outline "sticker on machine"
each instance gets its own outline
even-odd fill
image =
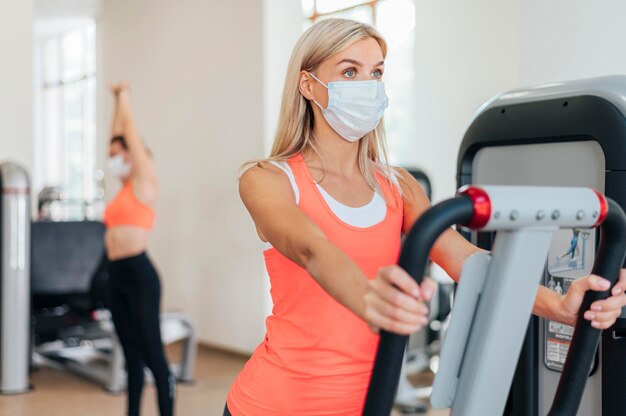
[[[545,286],[558,294],[563,295],[567,292],[573,281],[591,273],[595,255],[595,230],[582,228],[560,230],[556,233],[549,251],[547,262],[547,272],[544,279]],[[557,371],[562,371],[573,334],[574,328],[556,321],[544,320],[544,362],[547,368]]]
[[[576,278],[584,276],[590,273],[593,265],[595,244],[595,230],[586,228],[575,228],[573,229],[559,230],[555,235],[548,256],[548,271],[550,276],[560,276],[572,278]],[[554,289],[547,284],[548,288]]]
[[[546,327],[544,332],[545,336],[545,362],[547,367],[553,370],[561,371],[565,362],[574,330],[572,326],[567,325],[554,321],[545,320]]]

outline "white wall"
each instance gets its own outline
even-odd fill
[[[0,138],[0,162],[8,160],[14,161],[25,167],[28,171],[32,173],[33,159],[33,102],[34,98],[33,79],[33,39],[34,5],[32,0],[15,1],[3,2],[0,14],[0,50],[2,54],[2,63],[0,67],[0,124],[2,131]]]
[[[264,136],[266,151],[268,155],[271,148],[280,110],[282,94],[288,63],[293,47],[302,33],[303,23],[303,14],[301,2],[297,0],[263,0],[263,36],[264,52],[263,56],[264,86]]]
[[[246,0],[215,2],[192,0],[174,2],[167,0],[107,0],[103,5],[100,31],[102,46],[102,82],[128,78],[132,85],[132,98],[140,130],[155,155],[161,187],[161,197],[157,209],[157,222],[150,249],[153,257],[161,272],[164,292],[164,309],[179,309],[190,313],[195,320],[202,341],[240,351],[251,351],[262,339],[264,332],[264,269],[260,245],[252,223],[237,195],[237,169],[245,160],[263,156],[262,2]],[[108,96],[103,100],[101,142],[106,142],[112,101]]]
[[[482,103],[496,93],[521,86],[619,73],[626,74],[626,56],[623,52],[626,27],[623,22],[626,11],[626,3],[620,0],[608,0],[600,2],[585,0],[556,0],[548,2],[537,0],[512,1],[482,0],[467,2],[416,0],[417,26],[417,130],[413,153],[415,164],[426,169],[434,181],[435,200],[451,195],[455,188],[456,159],[459,145],[467,126]]]
[[[302,32],[303,22],[302,15],[303,15],[301,2],[292,0],[263,0],[263,93],[264,157],[270,154],[279,116],[283,88],[288,64],[292,49]],[[273,306],[270,294],[270,285],[269,278],[266,272],[264,280],[264,284],[266,300],[265,305],[265,314],[270,315]]]
[[[521,35],[520,49],[521,57],[520,64],[521,84],[526,85],[611,74],[626,74],[626,53],[624,53],[624,42],[626,38],[626,26],[623,21],[626,16],[626,2],[619,0],[590,1],[586,0],[553,0],[548,2],[539,0],[525,0],[520,3]]]
[[[444,0],[416,0],[416,110],[416,137],[412,152],[414,164],[426,170],[433,182],[435,201],[452,195],[456,188],[455,174],[458,149],[464,133],[474,114],[482,103],[500,91],[516,87],[519,79],[518,1],[478,0],[467,2]]]

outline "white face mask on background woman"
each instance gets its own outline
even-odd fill
[[[125,161],[123,155],[115,155],[117,156],[110,157],[107,162],[107,167],[110,173],[117,178],[121,179],[125,179],[130,175],[131,169],[131,165]]]
[[[383,82],[374,80],[368,81],[340,81],[330,82],[326,85],[311,73],[308,74],[328,89],[328,104],[325,110],[316,100],[312,100],[322,111],[323,116],[332,128],[347,141],[353,142],[358,140],[376,128],[381,119],[389,101],[386,95]]]

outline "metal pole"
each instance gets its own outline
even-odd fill
[[[19,166],[12,163],[0,164],[0,187],[1,191],[0,210],[0,339],[0,393],[6,394],[29,392],[30,312],[30,209],[28,177],[25,170]]]

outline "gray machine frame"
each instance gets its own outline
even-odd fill
[[[30,322],[30,294],[29,255],[30,245],[29,236],[30,218],[29,181],[25,170],[14,163],[5,163],[0,166],[0,188],[2,193],[0,207],[1,234],[0,247],[1,254],[0,269],[0,394],[24,393],[30,390],[29,380]]]
[[[397,264],[408,272],[418,284],[422,281],[430,253],[438,237],[454,223],[473,230],[498,230],[497,241],[490,261],[480,253],[465,264],[458,292],[458,302],[462,305],[460,311],[453,309],[452,319],[442,352],[442,365],[435,381],[432,400],[436,407],[452,407],[452,415],[483,416],[498,416],[504,411],[509,387],[515,368],[515,360],[522,346],[524,331],[520,331],[530,315],[541,270],[553,236],[561,228],[600,228],[600,242],[591,273],[604,277],[612,285],[617,283],[626,255],[626,215],[619,205],[590,188],[570,187],[469,186],[461,189],[456,197],[440,202],[424,212],[406,236]],[[593,327],[583,314],[596,302],[611,295],[610,286],[603,292],[587,291],[577,315],[572,341],[549,415],[572,416],[578,412],[602,331]],[[399,379],[407,336],[382,330],[363,410],[363,416],[378,416],[391,413],[395,391]]]
[[[459,152],[457,182],[458,186],[495,180],[497,169],[506,170],[510,177],[517,174],[519,179],[511,185],[526,185],[523,172],[517,172],[510,166],[493,168],[494,158],[480,157],[495,149],[519,153],[529,145],[528,151],[541,152],[542,148],[554,150],[560,148],[566,153],[568,147],[587,147],[583,154],[600,153],[602,165],[591,174],[598,176],[606,196],[616,201],[624,209],[626,204],[626,76],[609,76],[598,78],[550,84],[507,92],[491,99],[478,112],[466,133]],[[543,391],[557,388],[546,378],[541,348],[543,341],[539,319],[531,319],[509,399],[509,405],[506,414],[524,416],[542,414],[545,410],[542,397]],[[626,397],[623,393],[626,386],[626,317],[623,313],[613,328],[603,334],[596,377],[601,391],[596,394],[601,405],[590,404],[594,413],[609,416],[626,414]],[[482,248],[490,249],[493,242],[493,234],[480,232],[465,235]],[[549,175],[543,183],[536,182],[531,185],[555,185],[556,176]],[[572,178],[570,182],[557,185],[585,186],[590,184],[580,182],[580,178]],[[556,162],[541,169],[557,171],[563,166]],[[488,164],[493,173],[477,180]]]
[[[491,253],[477,253],[470,257],[463,267],[450,323],[443,345],[440,370],[436,375],[431,402],[435,408],[452,407],[451,416],[500,415],[505,407],[509,390],[524,337],[524,332],[518,329],[525,326],[531,313],[540,278],[553,237],[559,228],[594,227],[598,221],[601,208],[598,195],[589,189],[481,186],[489,197],[492,215],[485,229],[497,230],[495,247]]]

